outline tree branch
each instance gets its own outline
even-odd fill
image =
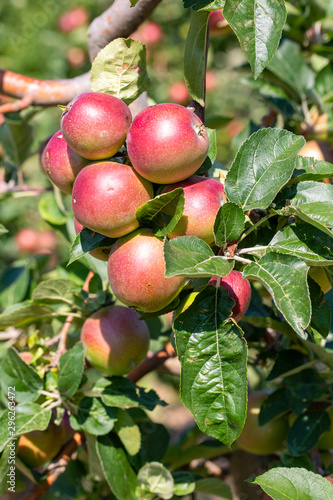
[[[164,363],[168,359],[176,356],[176,353],[171,343],[169,341],[164,348],[155,354],[151,356],[147,356],[145,360],[144,360],[133,370],[126,377],[133,382],[137,382],[139,380],[145,375],[156,369]]]

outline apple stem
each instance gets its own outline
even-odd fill
[[[236,253],[238,255],[249,253],[256,253],[265,251],[270,247],[266,246],[255,246],[257,247],[252,247],[236,250],[235,254]]]
[[[253,262],[252,260],[246,259],[235,255],[233,258],[235,260],[245,264],[249,264]]]

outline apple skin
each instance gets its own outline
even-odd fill
[[[75,217],[83,226],[101,234],[114,238],[120,237],[136,229],[139,225],[135,217],[136,210],[153,197],[153,188],[152,184],[139,176],[131,166],[114,162],[104,161],[89,164],[80,172],[74,182],[72,196],[72,209]]]
[[[145,321],[139,319],[139,314],[135,311],[126,307],[118,305],[111,305],[103,308],[90,316],[84,323],[81,332],[81,340],[86,348],[86,358],[92,366],[110,375],[123,375],[128,373],[145,358],[148,350],[150,338],[148,327]]]
[[[223,186],[218,180],[197,176],[192,176],[187,179],[178,183],[168,185],[162,190],[162,194],[172,191],[177,188],[183,188],[184,192],[185,200],[183,215],[172,232],[168,234],[168,238],[174,238],[180,236],[194,236],[202,239],[210,245],[214,243],[214,235],[213,231],[215,218],[219,208],[227,200]]]
[[[110,250],[112,245],[108,246],[107,246],[96,248],[88,253],[98,260],[107,261],[109,256]],[[74,218],[74,226],[76,233],[77,234],[81,232],[84,228],[85,227],[81,224]]]
[[[317,266],[312,266],[309,271],[309,275],[320,287],[324,294],[326,294],[332,287],[323,267]]]
[[[333,478],[331,477],[325,477],[325,479],[326,479],[331,483],[333,484]]]
[[[163,250],[163,240],[156,237],[150,229],[144,227],[118,240],[112,247],[108,262],[108,275],[111,289],[115,296],[124,304],[146,312],[156,312],[170,304],[181,290],[186,281],[185,277],[177,276],[165,279],[165,266]]]
[[[236,302],[232,309],[232,318],[238,322],[246,312],[249,306],[251,299],[251,288],[250,284],[248,280],[242,278],[242,273],[233,269],[228,275],[221,278],[221,282],[220,287],[224,288],[228,291],[228,295]],[[218,278],[214,277],[210,279],[209,284],[216,287]]]
[[[213,11],[211,12],[209,16],[209,34],[212,36],[222,37],[230,33],[232,30],[228,23],[226,19],[224,18],[222,9],[217,9],[219,10]]]
[[[207,132],[201,120],[190,110],[177,104],[165,103],[147,107],[136,116],[128,132],[127,139],[127,149],[130,160],[133,166],[138,172],[143,177],[154,183],[165,184],[178,182],[194,174],[204,161],[207,155],[209,143]]]
[[[80,170],[88,164],[88,160],[78,155],[67,143],[64,138],[62,131],[60,130],[52,136],[52,137],[48,142],[43,152],[41,160],[42,166],[45,173],[54,184],[63,192],[68,194],[72,194],[72,187],[75,179]]]
[[[258,419],[262,403],[267,398],[267,393],[263,392],[258,392],[250,395],[248,399],[248,403],[247,416],[243,430],[236,442],[239,448],[250,453],[261,455],[268,455],[280,450],[283,446],[283,442],[286,438],[289,428],[287,419],[279,418],[271,421],[262,426],[259,426]]]
[[[145,44],[149,48],[159,43],[163,38],[163,31],[160,25],[153,21],[149,20],[141,25],[135,32],[130,35],[130,38],[137,40]]]
[[[183,105],[187,104],[191,101],[191,97],[186,85],[185,82],[179,81],[175,81],[177,82],[172,83],[169,88],[168,91],[168,98],[171,102]]]
[[[306,144],[297,155],[304,157],[311,157],[319,161],[325,161],[325,158],[320,146],[318,142],[314,140],[310,140],[309,142],[308,140]]]
[[[104,159],[113,156],[121,147],[125,141],[127,132],[132,121],[132,116],[130,110],[126,104],[118,98],[102,92],[85,92],[75,97],[66,107],[62,115],[61,122],[61,127],[65,140],[76,153],[85,158],[92,160]]]
[[[77,6],[61,14],[58,20],[58,27],[61,32],[65,33],[69,33],[74,30],[88,23],[89,19],[89,15],[88,10],[81,6]]]

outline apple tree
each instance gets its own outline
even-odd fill
[[[88,28],[89,10],[76,6],[57,19],[62,40],[84,30],[81,52],[66,53],[73,72],[65,79],[26,76],[7,69],[0,70],[1,236],[3,243],[0,283],[0,492],[5,495],[24,491],[24,498],[114,498],[118,500],[195,498],[302,499],[316,500],[333,497],[330,475],[333,471],[332,329],[333,239],[333,204],[332,9],[329,2],[306,1],[190,0],[115,0],[104,12],[86,1],[94,18]],[[168,401],[158,393],[163,377],[178,395],[191,420],[175,434],[157,416],[168,412]],[[238,86],[228,85],[229,112],[221,104],[225,62],[243,51],[235,68]],[[52,118],[41,121],[46,112],[53,112]]]

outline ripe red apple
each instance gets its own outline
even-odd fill
[[[139,225],[135,217],[136,210],[153,197],[153,188],[151,183],[140,177],[131,166],[109,161],[90,163],[79,173],[74,183],[72,197],[72,207],[75,218],[85,227],[104,235],[115,238],[122,236],[136,229]]]
[[[62,191],[68,194],[72,194],[72,188],[75,178],[81,169],[87,165],[88,161],[77,154],[67,143],[64,138],[62,131],[60,130],[49,140],[43,152],[41,160],[42,166],[45,173],[56,186]]]
[[[247,416],[243,430],[236,442],[239,448],[250,453],[261,455],[266,455],[274,453],[282,449],[284,441],[288,432],[288,423],[286,418],[278,418],[271,421],[262,426],[259,426],[258,419],[261,406],[267,395],[265,392],[258,392],[250,395],[248,401]]]
[[[222,9],[220,9],[210,13],[209,18],[209,34],[213,36],[224,36],[232,31],[226,19],[224,18]]]
[[[104,159],[113,156],[121,147],[125,141],[127,132],[132,120],[131,112],[126,104],[118,98],[102,92],[86,92],[77,96],[68,104],[63,112],[61,120],[61,127],[65,140],[74,151],[81,156],[93,160]]]
[[[128,132],[127,139],[127,148],[130,161],[139,174],[152,182],[163,184],[178,182],[194,174],[201,165],[207,156],[209,141],[206,129],[201,120],[190,110],[177,104],[167,103],[147,107],[136,116]]]
[[[183,287],[186,279],[178,276],[165,279],[165,266],[162,239],[157,238],[150,229],[146,228],[136,231],[118,240],[112,247],[108,262],[108,275],[112,292],[124,304],[135,308],[141,311],[154,312],[164,308],[173,301]]]
[[[86,348],[86,357],[91,365],[105,373],[112,375],[123,375],[130,372],[136,365],[144,359],[147,353],[150,339],[148,327],[145,321],[139,319],[139,314],[135,311],[126,307],[118,305],[113,305],[105,307],[93,314],[85,321],[81,331],[81,340]]]
[[[325,479],[326,479],[331,483],[333,484],[333,478],[331,477],[325,477]]]
[[[163,38],[163,32],[161,26],[157,23],[153,21],[149,20],[141,25],[135,32],[130,35],[130,38],[140,41],[148,47],[151,47],[159,43]]]
[[[177,82],[172,83],[169,88],[168,91],[168,98],[171,102],[184,105],[184,104],[188,104],[191,100],[191,97],[186,85],[185,82],[179,81],[175,81]]]
[[[214,237],[213,228],[216,215],[219,208],[226,200],[224,188],[220,182],[214,179],[206,178],[199,176],[193,176],[181,182],[165,186],[161,193],[170,192],[179,187],[183,188],[185,197],[185,204],[183,214],[176,226],[167,237],[173,238],[180,236],[194,236],[202,239],[210,245],[214,242]]]
[[[77,6],[61,14],[58,20],[58,29],[64,33],[68,33],[88,23],[89,19],[89,15],[88,10],[81,6]]]
[[[221,278],[220,286],[226,289],[229,296],[236,302],[232,309],[232,318],[238,322],[246,312],[249,306],[251,299],[251,288],[250,284],[248,280],[242,278],[242,274],[238,271],[232,270],[228,275]],[[214,277],[210,279],[209,284],[216,287],[218,278]]]
[[[110,250],[112,245],[108,246],[105,246],[97,248],[89,252],[93,257],[99,260],[106,261],[107,261],[109,256]],[[74,226],[76,233],[77,234],[82,231],[83,228],[84,230],[84,226],[81,224],[74,218]]]
[[[81,48],[77,47],[71,47],[68,51],[66,55],[66,59],[69,65],[74,68],[82,68],[85,64],[87,61],[87,55],[85,51]]]
[[[38,231],[32,228],[22,228],[15,236],[15,241],[17,246],[20,251],[25,253],[34,254],[48,253],[56,248],[57,242],[57,238],[55,234],[51,231]]]
[[[17,455],[29,468],[37,468],[51,460],[56,456],[64,444],[71,436],[74,433],[69,424],[68,416],[66,413],[60,425],[56,425],[52,419],[47,429],[43,431],[36,430],[20,436],[18,443]]]

